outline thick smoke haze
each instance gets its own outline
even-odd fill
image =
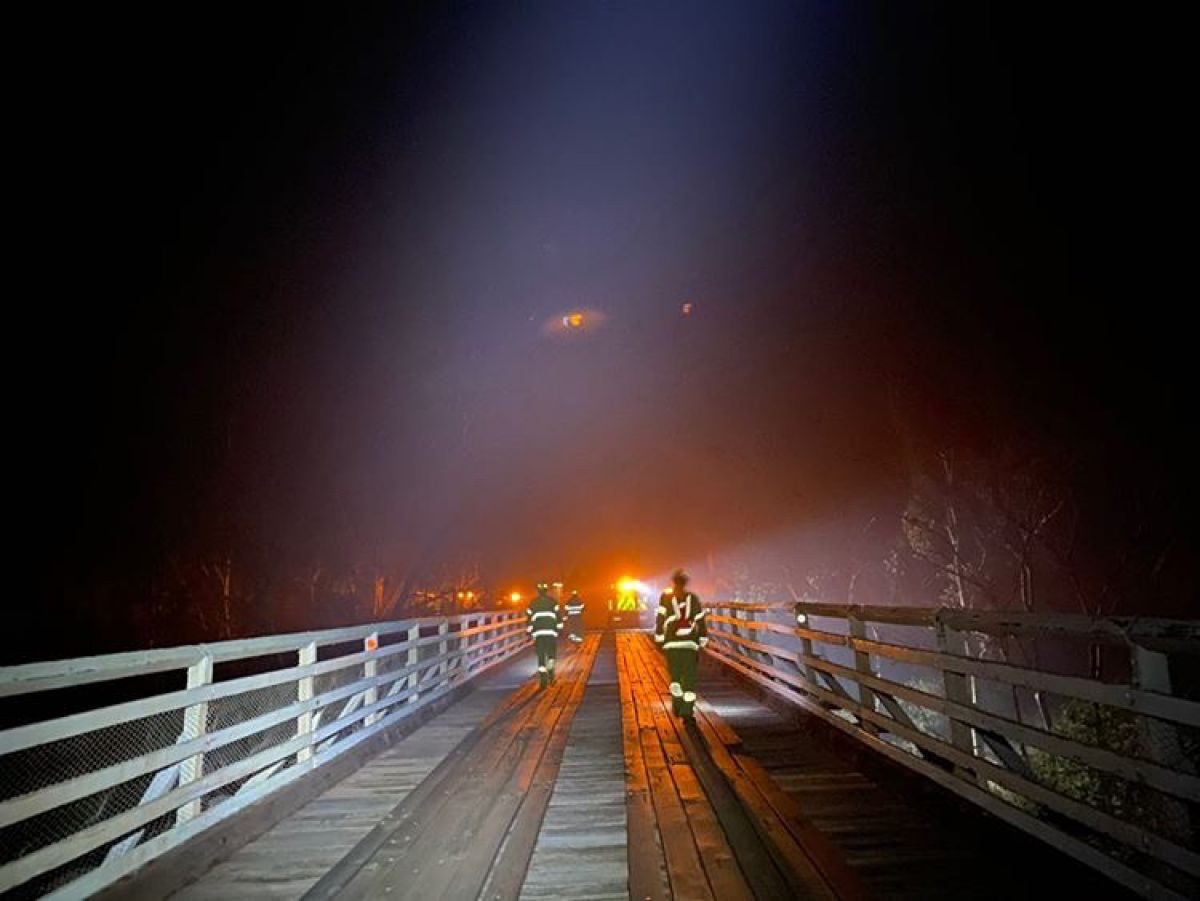
[[[144,644],[129,622],[192,561],[235,558],[245,575],[243,631],[353,621],[334,574],[373,569],[411,589],[469,568],[497,591],[546,575],[601,588],[624,572],[659,577],[681,562],[693,567],[703,591],[729,591],[739,566],[756,568],[759,581],[811,590],[798,570],[893,543],[914,488],[914,461],[946,447],[973,456],[1003,446],[1069,461],[1070,481],[1123,531],[1123,483],[1157,479],[1152,512],[1172,540],[1169,570],[1190,558],[1182,517],[1194,480],[1184,375],[1191,338],[1180,330],[1159,206],[1171,184],[1171,53],[1143,64],[1156,25],[988,6],[704,3],[462,4],[335,13],[198,10],[187,20],[98,18],[68,23],[22,104],[23,224],[39,267],[36,294],[21,302],[39,363],[11,385],[22,432],[18,518],[29,545],[26,595],[84,650]],[[271,609],[272,599],[317,572],[330,582],[319,623]],[[586,310],[581,328],[563,327],[562,315]],[[177,591],[166,604],[200,604]]]

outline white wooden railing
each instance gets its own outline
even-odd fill
[[[717,603],[709,607],[709,651],[723,663],[858,740],[1149,897],[1200,897],[1199,804],[1200,704],[1171,692],[1172,659],[1194,666],[1200,651],[1200,623],[1187,621],[841,605]],[[1104,651],[1106,681],[1088,677],[1098,646]]]
[[[346,628],[0,668],[0,709],[19,724],[0,730],[0,894],[83,898],[336,758],[448,694],[458,685],[518,652],[527,643],[521,616],[505,611],[399,621]]]

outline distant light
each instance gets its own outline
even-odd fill
[[[521,593],[515,591],[510,594],[510,600],[514,603],[518,603],[521,601],[522,597]]]
[[[474,599],[475,595],[476,594],[472,591],[467,591],[466,594],[467,599]]]
[[[682,315],[686,316],[690,316],[693,311],[693,304],[690,302],[686,302],[681,305],[681,311]]]
[[[592,308],[576,308],[555,312],[541,323],[540,330],[543,336],[551,338],[576,340],[592,333],[603,327],[609,317],[603,311]]]
[[[798,613],[796,616],[796,621],[798,625],[803,625],[807,622],[807,618],[806,614],[802,613]]]
[[[612,587],[621,592],[628,593],[636,592],[640,594],[655,594],[654,587],[640,580],[629,577],[625,577],[621,579]]]

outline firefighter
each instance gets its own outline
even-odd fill
[[[585,606],[578,590],[574,588],[566,604],[566,612],[568,639],[575,643],[582,643],[582,617]]]
[[[539,680],[539,687],[543,688],[554,682],[554,672],[556,661],[557,637],[563,626],[556,600],[550,593],[550,584],[541,580],[537,585],[537,595],[530,604],[527,610],[527,631],[533,638],[537,655]]]
[[[685,719],[692,719],[696,694],[694,689],[700,649],[708,643],[704,611],[697,595],[686,590],[688,575],[682,570],[676,570],[672,577],[672,586],[663,592],[656,615],[655,640],[665,653],[671,681],[670,688],[674,714]]]

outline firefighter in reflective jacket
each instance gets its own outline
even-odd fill
[[[674,714],[691,720],[696,697],[695,684],[699,651],[708,642],[704,611],[697,595],[686,590],[688,575],[682,570],[676,570],[672,578],[672,586],[662,593],[656,616],[655,641],[665,652],[671,681],[670,685]]]
[[[537,595],[530,604],[527,610],[527,631],[533,638],[537,655],[537,665],[540,687],[544,688],[554,682],[554,671],[556,662],[557,638],[563,626],[559,613],[559,606],[554,598],[549,592],[549,582],[537,582]]]
[[[566,614],[568,638],[573,642],[578,643],[582,642],[582,616],[585,606],[578,590],[574,589],[571,594],[566,604]]]

